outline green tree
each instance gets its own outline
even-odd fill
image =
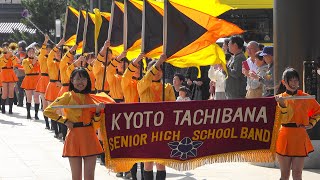
[[[90,0],[70,0],[69,3],[69,5],[73,7],[78,10],[81,8],[84,9],[89,9],[90,7]]]
[[[30,15],[29,19],[40,29],[45,33],[49,35],[51,40],[55,41],[55,20],[60,19],[64,25],[64,20],[67,4],[70,5],[76,9],[80,9],[80,7],[84,9],[90,9],[90,1],[93,3],[94,8],[98,8],[98,0],[39,0],[22,0],[21,2],[23,7],[28,10]],[[37,30],[36,34],[23,33],[16,31],[11,35],[10,39],[17,42],[20,40],[25,40],[29,44],[33,42],[37,42],[40,43],[44,40],[44,36]],[[110,12],[111,0],[101,0],[101,11],[105,11]],[[36,28],[26,19],[22,19],[21,22],[25,24],[31,28]],[[57,42],[60,39],[56,39]]]
[[[63,17],[61,16],[65,13],[66,1],[64,0],[22,0],[21,3],[24,8],[28,10],[29,14],[29,19],[41,30],[45,33],[49,34],[50,38],[54,40],[55,25],[55,19],[58,19]],[[11,38],[15,40],[16,41],[23,39],[27,41],[27,43],[37,42],[41,42],[44,39],[42,34],[38,31],[37,30],[36,34],[21,33],[19,32],[14,33]],[[34,26],[26,19],[22,19],[21,21],[29,27],[34,28]]]

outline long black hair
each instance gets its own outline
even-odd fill
[[[81,67],[78,67],[74,69],[71,74],[70,78],[69,87],[69,91],[73,91],[77,93],[87,94],[91,93],[91,82],[90,77],[88,73],[85,68]],[[87,80],[87,85],[84,90],[80,91],[77,90],[74,86],[72,82],[73,79],[78,73],[81,78],[86,78]]]
[[[287,84],[291,78],[292,79],[297,78],[299,82],[300,81],[299,74],[294,68],[286,68],[284,72],[283,71],[282,80],[285,81]],[[281,80],[277,93],[275,94],[280,94],[286,91],[286,88],[282,81]]]
[[[297,80],[300,81],[299,74],[294,68],[285,68],[287,69],[283,72],[282,79],[288,83],[289,81],[290,80],[294,78],[295,78],[299,79]]]

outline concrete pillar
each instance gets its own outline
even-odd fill
[[[312,6],[308,3],[311,1],[317,1],[315,0],[306,1],[296,0],[275,0],[274,4],[274,57],[275,78],[276,86],[280,82],[282,74],[286,67],[290,66],[297,69],[302,78],[303,61],[307,60],[311,60],[311,48],[310,50],[311,42],[311,32],[312,21],[310,21],[311,13],[310,7]]]
[[[312,25],[310,30],[312,30],[311,39],[311,43],[309,47],[311,48],[312,57],[316,60],[316,59],[320,59],[320,25],[319,21],[320,13],[319,9],[320,7],[320,1],[318,0],[311,0],[312,4],[311,9],[312,7],[311,17],[310,17]],[[318,86],[320,86],[319,84]],[[311,46],[313,47],[310,47]]]

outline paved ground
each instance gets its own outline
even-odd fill
[[[61,157],[63,144],[60,140],[53,138],[53,133],[45,129],[44,120],[29,120],[25,119],[26,115],[26,109],[14,106],[14,114],[10,116],[6,114],[0,114],[0,180],[67,180],[71,179],[69,164],[67,159]],[[273,168],[268,168],[257,166],[247,163],[226,163],[220,164],[207,165],[188,172],[178,172],[171,169],[167,169],[167,179],[174,180],[272,180],[279,179],[280,175],[279,169]],[[114,173],[110,172],[97,161],[95,176],[97,180],[113,179],[117,179]],[[312,169],[303,171],[303,180],[316,180],[320,179],[320,169],[315,170]],[[43,117],[41,113],[39,117]]]

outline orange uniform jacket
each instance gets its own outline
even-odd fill
[[[112,60],[110,64],[107,68],[107,79],[110,89],[110,96],[114,99],[122,99],[124,98],[123,93],[121,86],[122,75],[117,74],[117,70],[116,69],[118,65],[118,64],[122,62],[120,62],[114,59],[115,60]]]
[[[139,71],[131,62],[128,67],[125,71],[122,77],[121,84],[122,89],[125,100],[126,103],[139,102],[139,96],[138,92],[137,87],[138,80],[133,78],[134,77],[135,71]]]
[[[94,61],[93,68],[92,70],[95,77],[95,88],[99,91],[103,90],[102,89],[103,80],[105,65],[104,66],[105,58],[105,57],[98,54],[97,59]],[[104,91],[110,91],[108,82],[107,81],[107,75],[104,80],[105,82],[104,87]]]
[[[138,86],[138,91],[140,99],[140,102],[161,102],[162,100],[162,88],[163,84],[160,82],[154,82],[152,81],[154,74],[157,74],[158,72],[157,68],[154,66],[153,66],[138,83],[137,88]],[[168,84],[166,84],[165,87],[165,101],[174,101],[176,100],[174,92],[172,85]]]
[[[51,81],[52,80],[57,81],[59,80],[59,76],[60,72],[59,71],[59,67],[60,61],[54,58],[55,54],[58,50],[55,46],[50,52],[48,56],[47,62],[47,66],[49,70],[48,73]]]
[[[22,64],[26,75],[22,83],[21,88],[25,89],[26,90],[35,90],[39,79],[40,77],[39,72],[40,74],[40,66],[38,61],[34,64],[32,63],[33,59],[27,58],[22,61]]]
[[[313,126],[319,121],[320,117],[320,107],[318,103],[315,99],[300,99],[298,100],[287,100],[287,107],[285,108],[281,108],[280,106],[281,111],[280,118],[282,124],[293,123],[300,124],[306,126],[310,124]],[[309,95],[299,90],[297,93],[297,96],[304,96]],[[282,96],[284,97],[291,96],[286,93],[283,93]]]
[[[49,83],[48,67],[47,64],[46,47],[46,46],[47,45],[43,44],[38,57],[38,61],[40,65],[40,69],[41,75],[36,87],[36,91],[41,93],[45,93],[46,91],[47,86]]]
[[[47,59],[46,54],[46,46],[47,45],[43,44],[38,57],[38,61],[40,65],[40,69],[41,73],[48,73]]]
[[[281,121],[282,125],[279,132],[276,144],[276,152],[282,156],[299,157],[304,157],[314,150],[312,144],[308,135],[304,127],[310,125],[314,126],[320,118],[320,109],[319,105],[315,99],[300,99],[296,100],[286,100],[286,109],[279,106],[280,110],[280,114],[279,119]],[[305,96],[309,94],[307,94],[299,90],[294,96]],[[285,92],[279,96],[285,97],[291,96]]]
[[[57,97],[60,90],[60,88],[57,84],[56,82],[60,80],[60,76],[59,65],[60,61],[54,58],[55,54],[58,50],[57,47],[54,47],[50,52],[48,56],[47,62],[49,78],[50,78],[50,81],[47,87],[45,94],[45,98],[46,100],[51,102],[55,100]]]
[[[71,72],[69,75],[68,67],[70,64],[69,62],[74,58],[72,54],[71,54],[69,50],[63,57],[60,62],[59,66],[60,72],[61,81],[62,85],[67,84],[68,84],[70,80],[70,76]]]

